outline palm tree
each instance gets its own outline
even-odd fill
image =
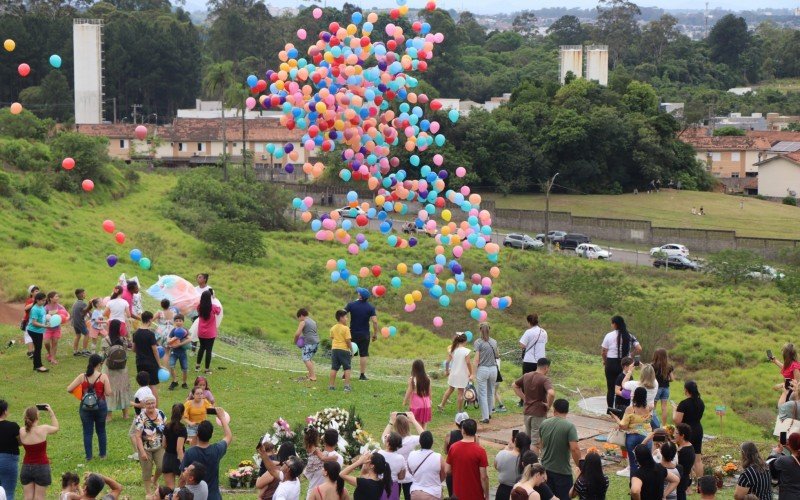
[[[207,68],[206,73],[203,79],[203,87],[206,93],[211,96],[219,96],[222,109],[222,127],[223,149],[222,159],[223,175],[224,180],[228,181],[227,162],[227,144],[226,129],[225,108],[226,102],[225,95],[234,80],[233,65],[233,61],[224,61],[224,62],[212,64]]]

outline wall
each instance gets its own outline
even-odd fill
[[[560,83],[564,84],[567,73],[571,71],[578,78],[582,77],[583,73],[583,46],[562,46],[560,49]]]
[[[788,190],[792,190],[800,196],[800,167],[789,160],[781,158],[773,160],[760,166],[759,183],[759,195],[783,198],[789,194]]]

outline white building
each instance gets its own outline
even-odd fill
[[[758,163],[758,194],[762,196],[777,198],[782,198],[786,196],[792,196],[797,197],[800,193],[800,152],[794,152],[773,157]]]

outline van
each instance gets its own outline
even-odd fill
[[[563,239],[563,242],[560,243],[561,249],[570,250],[575,250],[577,246],[583,243],[588,243],[592,240],[584,234],[574,233],[572,234],[566,234]]]

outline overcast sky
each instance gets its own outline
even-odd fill
[[[545,7],[566,7],[593,8],[597,6],[597,0],[506,0],[502,2],[488,2],[484,0],[441,0],[436,3],[443,9],[467,10],[477,13],[485,13],[512,12],[525,9],[534,9]],[[711,1],[709,5],[711,9],[717,7],[733,10],[742,10],[758,8],[791,8],[800,7],[800,0],[766,0],[762,3],[749,0],[729,0],[725,2],[717,2]],[[703,9],[704,0],[643,0],[636,3],[642,6],[657,6],[662,8],[681,9]],[[382,8],[397,6],[395,0],[350,0],[350,2],[358,5],[365,9],[375,6]],[[301,3],[307,5],[311,4],[311,0],[266,0],[265,3],[283,7],[292,7]],[[187,0],[187,7],[191,10],[205,10],[206,0]],[[427,0],[408,0],[408,5],[413,8],[422,8]],[[326,3],[330,6],[342,7],[343,0],[330,0]],[[318,4],[324,3],[319,0]]]

